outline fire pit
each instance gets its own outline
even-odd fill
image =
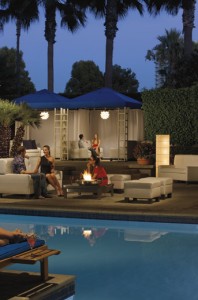
[[[81,179],[80,180],[76,180],[76,184],[77,183],[80,185],[96,185],[101,183],[101,180],[93,179],[89,180]]]
[[[80,185],[97,185],[101,183],[101,180],[96,179],[92,179],[91,174],[86,171],[84,171],[83,176],[83,178],[78,180],[76,180],[76,183]]]

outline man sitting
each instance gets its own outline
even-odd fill
[[[80,133],[79,138],[78,144],[79,148],[88,148],[89,146],[88,140],[87,142],[84,138],[84,136],[85,135],[81,134]]]
[[[25,159],[26,154],[26,150],[24,146],[20,146],[17,150],[17,157],[16,155],[13,161],[13,173],[18,174],[30,174],[33,181],[34,189],[34,197],[35,199],[44,198],[49,198],[49,196],[47,194],[47,187],[45,174],[41,173],[37,173],[37,170],[29,171],[31,170],[26,170]]]

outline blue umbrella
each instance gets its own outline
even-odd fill
[[[36,109],[45,109],[64,108],[70,108],[70,104],[72,101],[72,100],[49,91],[45,89],[44,89],[42,90],[41,90],[31,94],[25,95],[21,97],[14,99],[14,102],[17,104],[23,103],[24,102],[28,104],[31,108]]]
[[[109,88],[102,88],[97,90],[83,95],[75,98],[71,101],[71,104],[70,109],[77,109],[81,108],[92,109],[92,108],[103,109],[107,108],[109,109],[122,108],[127,107],[135,109],[140,109],[142,105],[143,104],[139,101],[132,98],[128,97]]]

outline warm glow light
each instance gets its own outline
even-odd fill
[[[100,115],[102,119],[108,119],[110,115],[109,111],[101,111]]]
[[[158,166],[161,165],[169,165],[170,161],[170,135],[156,135],[156,176],[158,176]]]
[[[85,238],[89,238],[91,236],[92,232],[92,230],[83,230],[82,234]]]
[[[40,116],[42,120],[47,120],[49,117],[49,112],[44,111],[40,113]]]
[[[86,171],[83,173],[83,179],[86,181],[91,181],[91,174]]]

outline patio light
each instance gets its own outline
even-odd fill
[[[42,120],[47,120],[49,117],[49,112],[44,111],[40,113],[40,116]]]
[[[158,166],[161,165],[169,165],[170,163],[170,135],[156,135],[156,178],[158,175]]]
[[[108,111],[104,110],[106,111],[101,111],[100,115],[102,119],[108,119],[110,115],[109,111]]]

